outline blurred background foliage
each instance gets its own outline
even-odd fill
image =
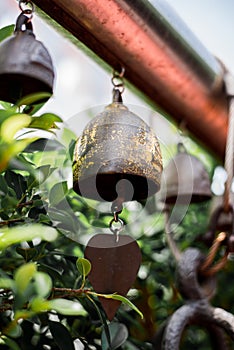
[[[0,112],[0,254],[0,343],[2,349],[24,350],[37,349],[121,349],[125,350],[146,349],[154,349],[153,340],[170,315],[185,302],[177,290],[175,278],[176,262],[166,242],[162,209],[157,197],[153,197],[145,203],[126,203],[121,216],[127,224],[126,232],[137,240],[142,252],[142,263],[135,284],[129,293],[128,298],[144,314],[144,319],[126,303],[122,303],[113,322],[108,322],[97,298],[79,290],[84,277],[77,267],[77,259],[82,258],[85,244],[90,236],[103,230],[108,232],[108,228],[111,218],[109,205],[83,199],[72,190],[72,171],[73,155],[76,138],[72,131],[63,126],[60,117],[50,113],[39,115],[39,107],[36,102],[41,99],[41,95],[33,95],[13,106],[2,101]],[[210,202],[200,204],[190,204],[182,221],[175,225],[174,236],[180,250],[195,246],[207,253],[208,247],[203,237],[208,230]],[[232,282],[234,278],[233,262],[230,258],[227,265],[218,275],[218,288],[211,303],[234,313]],[[208,350],[210,346],[210,339],[202,328],[192,327],[187,330],[180,349],[195,349]],[[189,139],[186,146],[195,155],[203,160],[212,177],[217,162]],[[185,208],[177,207],[178,217]],[[86,280],[86,288],[91,287]],[[75,290],[72,294],[68,289]]]

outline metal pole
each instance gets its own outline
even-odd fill
[[[163,0],[154,0],[154,6],[145,0],[35,0],[33,2],[81,41],[105,61],[117,70],[121,66],[125,67],[125,75],[127,79],[162,109],[165,113],[179,124],[183,122],[189,132],[203,145],[219,158],[223,160],[225,147],[227,130],[227,100],[223,87],[223,70],[221,65],[194,36],[186,26]]]

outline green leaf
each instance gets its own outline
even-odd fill
[[[32,139],[22,139],[18,141],[13,141],[13,139],[11,143],[1,143],[0,146],[0,172],[4,171],[7,168],[8,164],[11,160],[14,157],[24,150],[26,146],[38,138],[34,138]]]
[[[14,290],[15,286],[15,284],[13,280],[8,278],[0,278],[0,289],[7,289]]]
[[[27,184],[24,177],[20,174],[9,170],[7,170],[5,174],[5,178],[10,188],[12,188],[18,199],[21,199],[24,195],[27,189]]]
[[[18,202],[17,198],[7,195],[5,195],[1,202],[1,204],[5,211],[13,209],[14,210],[18,203]]]
[[[27,138],[18,140],[13,143],[10,144],[8,148],[8,157],[10,161],[10,158],[17,155],[21,152],[31,143],[38,139],[38,137],[33,137],[35,138]]]
[[[102,350],[109,350],[111,346],[111,350],[114,350],[118,348],[122,345],[124,344],[128,337],[128,330],[126,326],[124,324],[115,322],[111,322],[108,326],[108,328],[110,336],[110,346],[109,344],[105,333],[103,329],[102,334],[102,338],[101,336],[102,342]]]
[[[55,170],[55,168],[53,168],[49,165],[44,165],[42,166],[41,166],[37,168],[37,172],[41,173],[40,174],[39,178],[40,182],[41,185]],[[42,174],[42,179],[41,177]]]
[[[89,260],[84,258],[78,258],[76,264],[77,268],[81,275],[85,277],[90,273],[91,269],[91,264]]]
[[[0,42],[4,40],[13,34],[15,26],[16,25],[10,25],[6,26],[0,29]]]
[[[2,176],[0,176],[0,191],[5,194],[9,193],[8,192],[8,186],[6,181],[4,177]]]
[[[57,125],[54,123],[58,122],[61,123],[62,121],[62,119],[56,115],[52,113],[47,113],[37,117],[32,117],[32,120],[29,126],[31,128],[41,129],[43,130],[58,129]]]
[[[18,113],[18,114],[13,115],[8,118],[2,123],[1,128],[1,138],[6,142],[11,142],[14,138],[16,133],[23,128],[28,127],[31,121],[32,116],[31,118],[30,116],[26,114],[22,114]]]
[[[11,337],[12,338],[17,338],[21,336],[22,334],[22,329],[19,324],[15,323],[13,325],[13,321],[11,326],[10,324],[10,326],[5,333],[6,335]]]
[[[45,300],[42,298],[38,296],[32,300],[30,304],[30,308],[33,312],[37,313],[46,312],[50,310],[51,310],[50,301]]]
[[[82,316],[86,316],[88,314],[87,313],[83,308],[79,302],[74,302],[70,300],[58,298],[58,299],[51,300],[48,302],[51,310],[54,310],[59,313],[63,315],[67,315],[74,316],[78,315]]]
[[[61,323],[57,322],[49,321],[49,328],[54,339],[56,343],[60,350],[75,350],[75,348],[72,340],[71,335],[67,328]]]
[[[49,266],[43,263],[40,263],[40,266],[43,270],[44,271],[52,278],[54,282],[56,281],[60,281],[58,282],[63,283],[62,274],[63,273],[59,270],[59,266],[55,266],[56,267]],[[57,267],[57,269],[55,268]]]
[[[30,144],[24,151],[24,152],[29,153],[33,153],[36,151],[44,151],[42,152],[49,151],[59,151],[64,149],[64,147],[62,144],[55,140],[51,140],[44,138],[40,138]]]
[[[14,277],[16,285],[17,290],[22,294],[27,288],[31,280],[34,276],[37,270],[36,264],[34,263],[28,263],[19,267],[16,271]]]
[[[24,113],[31,115],[34,115],[36,113],[45,105],[46,101],[45,102],[34,104],[36,105],[28,105],[27,107],[27,104],[23,110],[23,114]]]
[[[8,346],[9,349],[14,350],[21,350],[17,343],[13,340],[5,336],[2,337],[2,338],[4,342],[4,344]]]
[[[79,229],[79,227],[76,223],[74,214],[69,212],[65,206],[65,210],[63,210],[63,211],[56,208],[49,208],[48,214],[50,219],[51,219],[56,226],[60,231],[60,229],[68,231],[71,233],[75,230],[76,234],[78,233]]]
[[[6,110],[10,109],[11,107],[12,109],[12,104],[8,102],[2,101],[0,101],[0,105]]]
[[[33,175],[34,181],[37,175],[37,172],[33,166],[26,160],[20,155],[10,159],[8,166],[8,169],[13,170],[20,170],[25,171]]]
[[[54,228],[44,225],[34,224],[30,224],[32,225],[27,225],[14,227],[5,229],[0,232],[0,250],[2,250],[14,244],[26,241],[31,241],[35,238],[40,238],[46,241],[50,242],[56,239],[57,237],[57,232]]]
[[[69,145],[69,155],[71,160],[73,161],[74,157],[74,152],[76,144],[76,140],[71,140],[70,144]]]
[[[106,298],[107,299],[117,300],[122,302],[123,303],[127,305],[132,309],[138,313],[143,320],[144,317],[142,313],[130,300],[123,296],[118,294],[104,294],[96,293],[92,292],[93,295],[95,295]]]
[[[16,110],[13,106],[12,108],[10,108],[6,110],[1,109],[0,112],[0,124],[1,124],[8,118],[15,114],[16,114]]]
[[[49,275],[43,272],[39,272],[39,271],[34,274],[33,283],[35,290],[38,296],[44,298],[48,297],[51,291],[52,287],[52,281]]]
[[[34,259],[38,254],[38,250],[35,248],[22,248],[20,246],[16,247],[16,249],[17,253],[23,257],[26,262]]]
[[[56,205],[64,199],[68,191],[67,182],[63,181],[65,182],[60,182],[54,185],[51,190],[49,194],[49,199],[51,207]]]
[[[18,101],[17,102],[17,106],[28,105],[32,105],[34,104],[41,103],[42,100],[50,98],[52,95],[51,93],[45,92],[38,92],[40,93],[29,94],[29,95],[24,97]]]
[[[78,219],[81,224],[86,228],[89,228],[90,227],[90,223],[88,219],[83,213],[79,212],[78,215]]]

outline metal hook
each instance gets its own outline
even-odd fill
[[[117,76],[116,77],[118,76],[119,78],[123,78],[125,73],[125,69],[122,65],[121,67],[121,71],[119,73],[117,70],[113,70],[113,76]]]
[[[118,243],[119,239],[119,233],[123,230],[124,226],[124,221],[122,220],[117,216],[117,220],[115,216],[110,222],[109,227],[112,233],[114,234],[116,243]],[[120,224],[121,225],[117,228],[113,226],[116,224]]]
[[[32,18],[33,14],[35,11],[35,7],[33,3],[31,2],[33,1],[27,0],[19,0],[19,7],[23,14],[30,15],[30,19]],[[28,8],[24,8],[23,4],[24,5],[29,7]]]
[[[123,78],[124,77],[125,69],[124,67],[121,67],[121,71],[120,73],[115,70],[113,71],[113,75],[111,80],[113,87],[114,85],[113,92],[113,102],[122,102],[122,98],[121,96],[125,89]],[[121,101],[115,101],[116,97],[116,90],[119,95],[118,98],[119,100],[121,97]]]

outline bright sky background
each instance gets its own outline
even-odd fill
[[[234,74],[234,43],[233,39],[234,21],[234,0],[167,0],[168,4],[170,4],[194,33],[212,54],[221,59]]]

